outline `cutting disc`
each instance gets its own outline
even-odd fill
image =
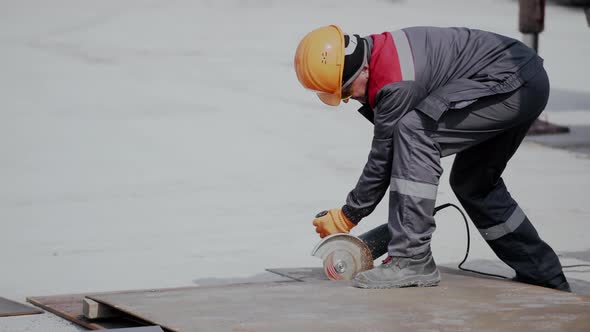
[[[324,271],[327,277],[333,280],[351,280],[357,273],[373,268],[373,260],[369,249],[362,240],[352,235],[341,233],[328,236],[324,239],[316,246],[312,252],[312,256],[320,258],[323,260]]]

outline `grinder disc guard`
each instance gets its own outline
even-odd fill
[[[329,236],[324,239],[316,246],[312,252],[312,256],[320,258],[323,260],[324,271],[327,277],[333,280],[351,280],[357,273],[373,268],[373,260],[371,252],[365,243],[360,239],[351,235],[342,233],[338,233]]]

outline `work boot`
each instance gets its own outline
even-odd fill
[[[409,258],[405,257],[394,257],[390,256],[383,261],[381,265],[370,270],[357,274],[353,280],[353,286],[360,288],[395,288],[416,286],[421,287],[425,287],[436,286],[440,281],[440,275],[430,251],[426,254],[419,258],[413,257]]]

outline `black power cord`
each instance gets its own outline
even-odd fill
[[[466,261],[468,257],[470,248],[470,235],[469,226],[467,218],[461,209],[457,205],[450,203],[446,203],[439,206],[435,207],[434,212],[434,216],[439,211],[445,208],[449,207],[453,207],[458,210],[463,217],[466,229],[467,237],[467,243],[465,255],[462,261],[459,263],[458,268],[461,270],[478,274],[483,275],[505,279],[512,279],[505,276],[473,270],[461,267]],[[562,268],[588,267],[590,267],[590,264],[577,264],[573,265],[563,265]]]
[[[466,250],[465,255],[462,261],[458,264],[458,268],[461,270],[478,274],[488,276],[495,277],[503,279],[511,279],[506,276],[488,273],[483,272],[465,268],[461,267],[466,261],[468,257],[470,249],[470,233],[467,218],[461,209],[457,205],[450,203],[446,203],[439,206],[435,207],[434,212],[434,216],[439,211],[445,208],[450,207],[454,207],[463,217],[466,229],[467,241]]]
[[[459,263],[458,268],[461,270],[478,274],[493,277],[505,279],[509,279],[511,278],[501,275],[495,274],[478,271],[461,267],[466,261],[468,257],[470,249],[470,234],[468,222],[467,218],[461,209],[457,205],[450,203],[446,203],[434,208],[434,215],[440,210],[449,207],[453,207],[458,210],[463,217],[466,229],[467,241],[466,251],[463,260]]]

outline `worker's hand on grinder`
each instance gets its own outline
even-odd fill
[[[314,220],[313,219],[313,224],[316,228],[316,232],[319,233],[321,238],[323,238],[329,235],[336,233],[348,233],[356,224],[352,223],[342,212],[342,210],[338,208],[335,208],[328,211],[323,211],[317,214]]]

